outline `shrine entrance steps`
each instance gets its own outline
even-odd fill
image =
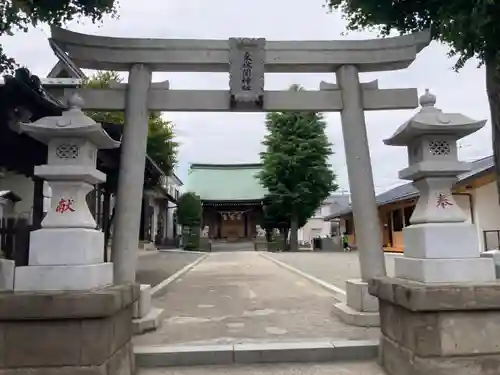
[[[385,375],[385,372],[377,365],[375,361],[363,361],[361,362],[316,363],[257,364],[251,365],[251,364],[235,366],[228,365],[212,366],[180,367],[140,369],[139,375],[298,375],[319,375]]]
[[[253,241],[246,239],[242,239],[233,241],[227,240],[212,240],[212,252],[229,252],[250,251],[254,251],[254,245]]]

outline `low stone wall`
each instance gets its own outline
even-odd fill
[[[136,373],[134,357],[131,341],[132,329],[133,304],[139,297],[139,288],[135,285],[121,285],[88,292],[20,293],[0,293],[0,373],[23,375],[44,375],[48,374],[69,375],[77,374],[116,375],[131,375]]]
[[[380,321],[382,334],[380,345],[381,365],[389,375],[495,375],[500,374],[500,283],[491,283],[478,285],[464,284],[426,284],[385,277],[370,281],[370,293],[379,298]]]

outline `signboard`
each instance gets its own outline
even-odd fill
[[[236,109],[248,109],[257,106],[262,107],[264,95],[264,78],[265,46],[266,42],[264,38],[229,38],[229,60],[230,92],[231,108]]]

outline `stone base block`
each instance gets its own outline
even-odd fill
[[[15,262],[7,259],[0,259],[0,291],[12,291],[14,287],[14,282]]]
[[[341,241],[340,242],[340,237],[335,237],[337,238],[323,238],[319,241],[321,241],[321,247],[320,251],[339,252],[343,252],[343,245]]]
[[[257,251],[268,251],[268,244],[266,239],[264,238],[256,238],[254,241],[254,250]]]
[[[395,260],[395,276],[399,278],[429,283],[475,282],[486,282],[496,280],[495,269],[493,259],[483,258],[441,259],[421,259],[402,257],[397,257]]]
[[[488,258],[493,259],[493,260],[495,264],[496,278],[500,280],[500,250],[492,250],[488,251],[482,252],[480,256],[484,258]]]
[[[138,300],[134,304],[134,318],[138,319],[143,317],[148,314],[151,309],[152,296],[151,291],[151,285],[145,284],[140,284],[140,295]]]
[[[478,258],[480,253],[476,225],[464,223],[428,223],[413,225],[404,228],[405,257],[414,258],[429,258],[433,259],[446,258]]]
[[[18,375],[71,375],[75,374],[96,375],[135,375],[135,362],[131,343],[132,329],[131,323],[133,302],[138,298],[138,288],[132,285],[121,285],[88,292],[24,293],[1,293],[0,298],[0,374]]]
[[[382,337],[381,342],[381,363],[388,375],[427,375],[431,374],[448,375],[492,375],[500,373],[500,282],[476,284],[467,283],[439,284],[428,284],[393,278],[384,277],[370,281],[370,293],[379,297],[380,316]]]
[[[159,308],[151,308],[147,314],[140,318],[135,319],[132,321],[133,327],[133,334],[136,335],[142,334],[147,332],[156,330],[161,326],[162,322],[161,318],[164,310]]]
[[[378,312],[378,299],[370,295],[368,289],[368,283],[361,280],[356,280],[354,279],[346,281],[346,297],[347,305],[352,308],[359,311],[368,312]]]
[[[113,267],[112,263],[99,263],[101,264],[85,265],[51,266],[33,266],[17,267],[15,272],[14,287],[14,291],[47,291],[64,290],[68,291],[89,290],[100,288],[111,285],[113,281]]]
[[[333,309],[333,314],[340,318],[344,322],[350,325],[364,327],[378,327],[380,324],[379,312],[365,312],[356,310],[349,306],[344,302],[334,304]]]
[[[31,232],[30,245],[29,265],[81,265],[102,263],[104,260],[104,233],[93,229],[73,228],[53,228],[49,229],[42,229]]]
[[[452,357],[421,357],[415,354],[411,351],[382,335],[380,343],[380,364],[388,375],[435,375],[496,375],[500,374],[500,355],[483,355]]]
[[[207,252],[211,252],[211,243],[210,238],[206,237],[200,237],[199,246],[199,250],[202,251]]]

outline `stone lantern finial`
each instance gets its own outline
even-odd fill
[[[67,102],[67,104],[68,108],[77,110],[81,110],[84,106],[85,103],[82,97],[75,92],[74,92],[68,97]]]
[[[425,94],[420,97],[419,102],[422,107],[433,107],[436,103],[436,97],[434,94],[430,93],[429,89],[425,89]]]

